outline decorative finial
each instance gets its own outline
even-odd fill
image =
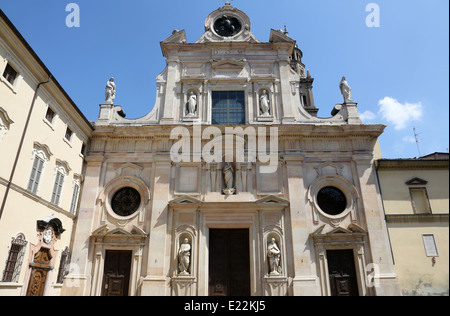
[[[284,25],[284,35],[289,36],[289,33],[286,25]]]

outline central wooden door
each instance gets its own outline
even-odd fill
[[[132,251],[106,251],[102,292],[102,296],[129,296],[129,291],[130,275],[131,267]]]
[[[219,229],[210,229],[209,236],[209,296],[250,296],[250,260],[249,237],[249,229],[233,229],[229,230]]]
[[[355,266],[353,250],[349,250],[335,250],[327,251],[327,255],[329,272],[331,291],[332,296],[359,296]]]

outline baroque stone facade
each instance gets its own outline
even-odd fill
[[[109,102],[102,104],[91,140],[71,260],[73,264],[62,291],[63,295],[256,295],[396,295],[400,293],[398,282],[394,269],[373,160],[379,159],[378,138],[386,127],[382,125],[363,125],[359,117],[357,103],[346,97],[344,103],[330,106],[331,118],[318,118],[312,90],[313,79],[302,62],[303,53],[283,30],[270,30],[270,42],[261,42],[251,33],[251,21],[246,14],[227,3],[206,17],[204,35],[194,43],[187,43],[185,32],[176,30],[160,44],[168,66],[156,77],[157,93],[155,106],[147,116],[133,120],[124,118],[124,108]],[[349,272],[339,275],[339,267]]]

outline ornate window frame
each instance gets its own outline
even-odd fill
[[[3,137],[10,129],[11,124],[15,123],[14,122],[9,116],[6,110],[1,107],[0,108],[0,139],[1,141]]]
[[[18,92],[19,87],[23,79],[23,75],[24,71],[23,69],[16,60],[12,56],[8,54],[8,56],[2,61],[4,61],[4,65],[0,69],[0,81],[4,83],[14,94],[17,94]],[[5,70],[8,65],[9,65],[16,71],[17,75],[12,85],[7,79],[3,77]]]
[[[51,157],[53,154],[48,146],[44,144],[41,144],[35,140],[31,158],[32,164],[30,172],[28,179],[27,189],[34,194],[37,194],[39,191],[40,184],[42,180],[43,173],[47,163],[49,162]],[[35,187],[34,185],[30,187],[30,181],[35,182],[35,176],[33,176],[33,172],[34,164],[36,159],[39,159],[43,161],[42,167],[40,171],[41,173],[40,178]]]
[[[354,185],[348,180],[342,176],[338,175],[326,175],[318,178],[312,183],[308,191],[308,195],[307,196],[313,211],[313,220],[314,224],[319,224],[319,218],[320,216],[324,217],[330,221],[332,225],[336,227],[342,220],[350,214],[352,222],[356,222],[357,219],[356,214],[359,196],[358,192]],[[330,215],[324,212],[319,206],[317,198],[318,193],[325,187],[334,187],[342,191],[346,198],[347,202],[346,209],[341,213],[337,215]]]
[[[101,201],[104,210],[103,215],[108,215],[118,223],[122,227],[127,223],[138,216],[139,223],[143,223],[146,209],[148,204],[151,199],[151,195],[150,190],[147,186],[144,181],[136,177],[130,176],[122,176],[114,179],[109,182],[105,187],[102,193],[100,194],[99,199]],[[122,189],[128,187],[132,188],[138,191],[141,196],[141,202],[139,207],[137,211],[131,215],[124,217],[119,215],[115,213],[111,205],[111,201],[115,193]],[[106,222],[106,217],[102,215],[102,222]]]
[[[2,276],[2,282],[18,283],[22,266],[23,260],[25,253],[26,247],[28,243],[23,233],[20,233],[16,235],[16,237],[11,239],[11,241],[5,266]],[[7,276],[8,271],[7,270],[10,261],[11,253],[13,246],[21,247],[20,248],[14,261],[14,269],[11,271],[12,273],[11,277]]]

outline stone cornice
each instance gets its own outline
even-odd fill
[[[449,220],[449,214],[395,214],[391,215],[386,215],[386,220],[388,224],[391,223],[434,223],[439,222],[448,224]]]
[[[223,125],[201,125],[202,130],[208,127],[219,128],[223,133],[227,127],[232,128],[241,128],[245,131],[248,127],[256,129],[260,127],[266,128],[268,133],[271,127],[278,129],[278,134],[280,138],[332,138],[336,139],[345,138],[359,138],[363,137],[374,138],[380,136],[385,129],[385,125],[341,125],[337,126],[315,125],[300,124],[282,125],[265,125],[256,124],[252,125],[225,126]],[[173,129],[177,127],[184,127],[190,130],[194,129],[192,125],[183,125],[167,125],[163,126],[159,125],[129,126],[98,126],[93,134],[93,139],[102,137],[147,139],[156,138],[162,138],[169,137]]]
[[[376,166],[377,170],[399,170],[403,169],[408,170],[418,170],[416,169],[427,170],[437,169],[448,170],[449,168],[449,160],[431,160],[409,159],[381,159],[376,161]]]

